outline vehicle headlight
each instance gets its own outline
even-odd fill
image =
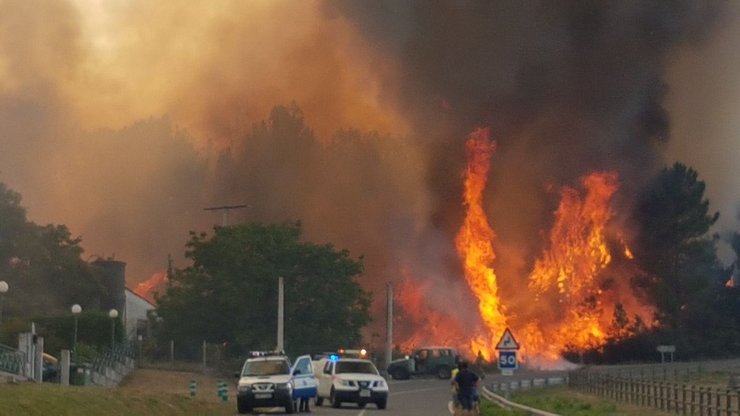
[[[292,384],[290,383],[276,383],[276,388],[280,390],[292,390]]]
[[[251,390],[251,384],[240,384],[238,387],[238,391],[243,392],[245,392]]]
[[[376,387],[380,388],[385,387],[385,382],[383,381],[378,381],[374,382],[374,387]]]
[[[355,384],[354,380],[337,379],[340,385],[345,386],[355,386]]]

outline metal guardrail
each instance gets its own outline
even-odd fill
[[[530,415],[543,416],[559,416],[558,414],[549,412],[542,410],[534,408],[511,401],[491,391],[486,387],[481,390],[481,394],[485,399],[495,403],[505,408],[510,409],[515,409],[523,411]]]
[[[20,375],[23,370],[23,366],[25,359],[24,353],[8,346],[0,344],[0,371]]]
[[[559,385],[564,385],[568,383],[568,379],[567,376],[554,376],[552,377],[544,376],[539,377],[525,378],[520,378],[515,380],[511,380],[496,382],[490,382],[486,384],[486,388],[490,391],[495,392],[506,392],[529,389],[539,387],[545,387]]]
[[[557,414],[534,408],[508,400],[509,394],[513,391],[519,391],[536,388],[543,388],[552,386],[565,385],[568,383],[567,373],[563,373],[556,375],[549,375],[540,373],[536,375],[526,376],[519,376],[513,379],[508,379],[497,381],[488,381],[481,390],[481,396],[486,399],[504,408],[521,410],[530,415],[543,416],[559,416]]]

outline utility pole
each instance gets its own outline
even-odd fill
[[[389,365],[392,360],[393,336],[393,292],[392,283],[388,282],[387,285],[387,323],[386,346],[386,369]]]
[[[279,277],[278,282],[278,304],[277,335],[277,345],[276,350],[280,351],[284,351],[284,284],[283,277]]]
[[[204,208],[204,210],[209,211],[223,211],[222,224],[224,227],[228,226],[228,215],[230,210],[247,208],[249,206],[245,204],[239,205],[227,205],[211,207]]]

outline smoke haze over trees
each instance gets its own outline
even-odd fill
[[[65,313],[73,303],[86,303],[90,308],[98,307],[106,293],[99,277],[86,262],[81,259],[82,249],[79,239],[73,238],[66,226],[52,224],[41,226],[27,220],[25,210],[21,204],[21,196],[0,183],[0,279],[8,283],[8,292],[3,295],[3,313],[6,320],[10,317],[25,317],[51,315]]]

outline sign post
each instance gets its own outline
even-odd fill
[[[665,357],[665,353],[669,353],[670,355],[670,361],[672,364],[673,360],[673,355],[675,351],[675,345],[660,345],[657,347],[657,351],[661,353],[661,363],[665,363],[666,362]]]
[[[518,368],[518,363],[517,352],[520,347],[518,343],[513,336],[510,330],[507,328],[502,335],[496,347],[499,352],[498,365],[502,375],[513,375],[513,371]]]

